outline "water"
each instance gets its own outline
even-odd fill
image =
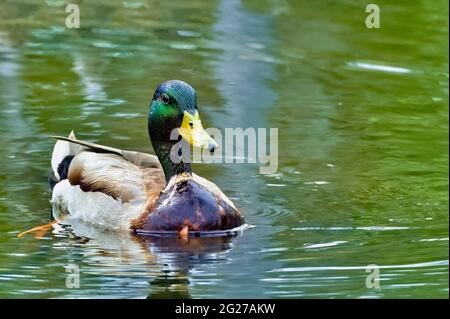
[[[0,140],[2,146],[0,200],[0,297],[63,298],[78,297],[133,298],[182,297],[353,298],[448,297],[448,14],[448,2],[377,2],[381,9],[381,29],[366,29],[365,1],[316,2],[306,1],[102,1],[81,5],[81,30],[70,30],[63,27],[66,16],[64,1],[20,1],[3,1],[0,5]],[[197,89],[200,110],[206,127],[279,127],[279,172],[268,176],[259,174],[257,164],[195,164],[194,171],[218,184],[241,210],[254,227],[235,238],[182,241],[164,238],[140,241],[87,228],[80,231],[85,237],[75,237],[64,230],[46,234],[42,239],[16,237],[19,232],[50,221],[50,193],[46,183],[53,141],[48,135],[63,135],[74,129],[79,138],[120,148],[151,151],[146,131],[146,109],[157,83],[174,78],[187,81]],[[68,289],[66,285],[66,265],[80,267],[80,288]],[[379,265],[380,289],[366,288],[367,265]]]

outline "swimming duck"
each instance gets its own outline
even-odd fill
[[[186,148],[177,147],[176,143],[182,142],[211,151],[219,146],[202,127],[197,106],[196,91],[188,84],[177,79],[160,84],[153,95],[148,114],[148,133],[156,155],[118,149],[88,142],[77,139],[73,132],[67,137],[59,137],[54,147],[51,161],[52,171],[49,181],[52,191],[52,209],[55,220],[60,224],[70,224],[79,221],[109,230],[117,230],[130,231],[138,234],[148,232],[177,232],[185,236],[191,232],[228,230],[244,225],[244,219],[230,199],[213,183],[193,173],[191,165],[183,156]],[[173,138],[174,129],[177,130],[176,139]]]

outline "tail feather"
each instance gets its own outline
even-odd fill
[[[53,189],[54,185],[60,181],[67,178],[67,174],[70,163],[74,156],[82,146],[76,144],[65,141],[58,140],[55,144],[52,155],[51,162],[52,171],[49,177],[49,186]],[[76,139],[75,135],[73,131],[69,135],[69,139]]]

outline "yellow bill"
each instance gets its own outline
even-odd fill
[[[199,115],[196,110],[194,116],[185,110],[184,113],[182,123],[179,132],[181,136],[193,146],[212,151],[218,147],[218,145],[214,139],[203,129]]]

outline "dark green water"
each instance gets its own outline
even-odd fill
[[[449,222],[448,214],[448,1],[377,1],[381,9],[381,29],[366,29],[365,1],[136,1],[80,1],[81,29],[66,29],[65,1],[1,1],[0,6],[0,139],[2,148],[0,182],[0,298],[23,298],[113,297],[118,298],[173,297],[361,298],[448,297]],[[157,83],[174,78],[187,81],[197,89],[200,110],[206,127],[277,127],[279,131],[279,171],[269,176],[259,175],[257,165],[241,164],[196,165],[193,170],[216,183],[236,204],[254,227],[232,242],[191,242],[190,246],[160,240],[139,244],[129,238],[90,230],[87,240],[56,232],[47,234],[43,239],[15,238],[20,231],[49,222],[51,193],[46,185],[53,141],[48,135],[66,135],[72,129],[83,139],[122,148],[151,152],[146,126],[147,107]],[[80,269],[80,288],[66,289],[65,265],[76,264]],[[380,266],[380,288],[368,289],[365,284],[367,264]]]

